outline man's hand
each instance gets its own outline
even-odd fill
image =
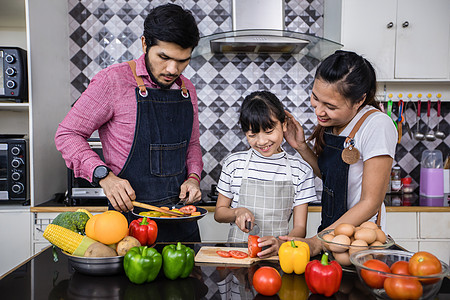
[[[185,203],[183,204],[192,204],[201,200],[201,195],[200,186],[198,181],[192,178],[189,178],[181,185],[179,197],[181,200],[186,199]]]
[[[136,198],[135,192],[128,181],[124,179],[117,177],[113,172],[109,172],[108,176],[101,180],[100,180],[99,184],[103,189],[106,196],[110,202],[113,207],[118,211],[125,212],[130,211],[133,207],[131,201],[135,200]]]

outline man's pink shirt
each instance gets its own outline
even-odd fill
[[[61,153],[68,167],[74,170],[75,177],[81,177],[90,181],[95,167],[104,164],[95,152],[91,149],[86,140],[98,128],[99,136],[102,142],[104,159],[108,167],[117,175],[124,165],[128,157],[134,138],[136,121],[137,107],[135,92],[137,85],[130,68],[128,64],[126,62],[113,65],[101,71],[94,76],[89,85],[60,124],[56,132],[55,141],[56,147]],[[180,89],[182,79],[190,93],[194,114],[193,128],[189,145],[187,151],[187,159],[186,164],[188,174],[194,173],[200,176],[203,166],[201,149],[199,139],[198,101],[196,91],[191,81],[181,75],[173,85],[171,89]],[[152,88],[158,88],[151,80],[145,66],[144,54],[136,60],[136,74],[142,77],[146,86]]]

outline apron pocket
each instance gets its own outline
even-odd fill
[[[180,143],[170,144],[150,144],[150,170],[152,175],[164,177],[180,175],[184,171],[185,165],[185,160],[187,144],[187,140]]]

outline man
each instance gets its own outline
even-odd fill
[[[181,74],[189,63],[193,49],[197,46],[199,39],[199,32],[195,21],[191,13],[174,4],[166,4],[151,10],[144,23],[144,32],[141,40],[144,54],[135,60],[110,66],[95,75],[87,88],[58,127],[55,138],[56,147],[62,154],[68,167],[73,169],[76,177],[82,177],[102,187],[110,203],[110,207],[128,214],[129,219],[135,217],[130,212],[133,208],[131,201],[135,200],[158,206],[171,206],[181,199],[187,204],[201,200],[200,177],[203,166],[199,137],[198,107],[196,91],[192,83]],[[200,241],[197,222],[170,224],[158,224],[158,241]],[[87,139],[97,129],[103,147],[104,163],[88,145]]]

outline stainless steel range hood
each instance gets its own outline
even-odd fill
[[[303,50],[305,54],[321,59],[338,49],[342,48],[342,45],[314,36],[285,30],[284,26],[285,18],[285,5],[284,0],[232,0],[232,11],[233,31],[220,33],[202,37],[197,48],[194,50],[193,57],[210,53],[281,53],[296,54]]]

